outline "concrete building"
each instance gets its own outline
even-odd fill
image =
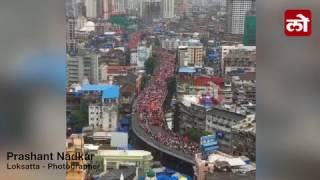
[[[161,40],[161,44],[162,48],[170,50],[176,50],[180,47],[178,46],[188,46],[189,44],[189,39],[183,39],[175,38],[172,38],[168,39],[163,39]]]
[[[152,53],[152,45],[148,45],[144,42],[141,43],[140,42],[136,50],[132,50],[130,56],[130,64],[136,66],[138,70],[139,69],[144,69],[144,65],[145,61],[151,57]]]
[[[202,67],[204,64],[204,49],[202,44],[200,43],[189,43],[189,45],[187,46],[179,46],[178,51],[178,57],[179,67],[194,66],[198,67]]]
[[[220,139],[219,140],[219,144],[228,152],[229,152],[232,146],[231,145],[231,127],[237,124],[247,116],[233,112],[228,111],[223,109],[217,108],[213,108],[207,111],[205,121],[205,129],[207,132],[220,133],[221,135]]]
[[[203,106],[202,106],[195,104],[190,104],[188,107],[186,104],[180,103],[178,104],[179,110],[179,129],[183,130],[184,131],[190,129],[195,129],[202,132],[205,131],[206,127],[206,114],[205,116],[207,109]]]
[[[187,46],[180,46],[178,50],[178,59],[179,67],[184,67],[189,66],[190,63],[191,65],[191,54],[190,54]]]
[[[107,172],[110,170],[114,169],[118,169],[122,166],[132,166],[137,167],[142,170],[143,174],[144,174],[150,170],[152,164],[153,157],[151,153],[147,151],[135,150],[125,150],[127,151],[119,150],[98,150],[97,156],[103,157],[104,161],[104,171]]]
[[[230,50],[228,54],[222,59],[223,63],[222,62],[223,67],[223,71],[224,75],[231,76],[236,76],[242,74],[246,72],[255,72],[256,70],[256,51],[254,50],[240,49],[232,49],[234,50]]]
[[[126,0],[112,0],[112,8],[113,6],[112,11],[112,13],[115,14],[122,14],[126,13],[125,3],[126,5]]]
[[[229,71],[233,71],[235,69],[236,69],[237,65],[242,66],[248,67],[249,65],[253,65],[256,63],[249,63],[250,59],[245,59],[250,57],[247,56],[251,56],[251,61],[256,59],[255,58],[256,50],[256,46],[244,46],[241,44],[236,44],[238,45],[223,46],[222,45],[220,50],[221,54],[221,66],[222,74],[225,74],[226,68],[228,72]],[[227,58],[228,63],[229,64],[225,65],[226,56],[229,56],[228,60]],[[237,57],[242,55],[247,57],[245,57],[241,58]],[[234,64],[230,62],[234,60],[235,61],[237,61]],[[229,52],[233,50],[236,50],[232,52],[232,56]],[[235,58],[230,58],[233,57]]]
[[[162,8],[163,18],[165,18],[170,19],[175,17],[175,0],[162,0]]]
[[[97,0],[85,0],[86,12],[86,17],[91,18],[97,18]]]
[[[83,94],[83,98],[91,96],[94,97],[99,97],[92,101],[88,102],[89,106],[88,107],[88,122],[90,129],[97,130],[105,132],[112,132],[116,131],[118,122],[119,97],[120,91],[120,87],[117,85],[98,85],[86,84],[82,85],[79,91]]]
[[[157,19],[160,19],[161,15],[161,0],[140,0],[139,15],[140,19],[141,17],[145,23],[150,23]]]
[[[115,104],[113,105],[108,106],[99,104],[90,104],[88,108],[89,116],[89,126],[93,127],[95,129],[99,129],[110,132],[116,131],[118,119],[118,105]]]
[[[175,0],[175,14],[179,16],[180,16],[186,11],[185,4],[185,0]]]
[[[232,83],[230,81],[226,81],[225,83],[224,81],[224,85],[222,90],[224,99],[223,98],[223,103],[226,104],[232,104],[233,102],[233,98]]]
[[[93,83],[97,83],[98,81],[98,58],[96,54],[84,51],[79,53],[75,56],[67,56],[67,79],[68,85],[74,84],[74,83],[78,84],[80,83],[81,84],[83,80],[87,79],[89,82]]]
[[[195,160],[194,173],[196,180],[255,180],[256,164],[251,162],[247,157],[243,156],[237,157],[239,156],[233,156],[217,151],[210,154],[206,160],[201,153],[195,155]]]
[[[256,103],[256,72],[248,72],[237,76],[233,76],[232,79],[232,87],[233,99],[234,103],[241,105],[242,104],[248,104],[255,105]]]
[[[251,114],[253,115],[249,115],[243,120],[238,124],[233,126],[232,129],[232,152],[234,155],[241,156],[246,156],[250,158],[251,160],[255,161],[256,159],[256,125],[255,114]]]
[[[244,34],[244,27],[246,14],[251,8],[255,6],[255,1],[257,0],[227,0],[227,30],[229,33],[236,34]]]
[[[77,52],[77,43],[75,31],[76,26],[76,22],[75,18],[71,17],[69,18],[67,18],[67,24],[66,41],[66,46],[67,52],[73,54]]]
[[[68,160],[66,163],[71,166],[71,165],[75,166],[76,165],[79,167],[77,168],[70,168],[66,170],[66,180],[84,180],[86,175],[86,170],[80,169],[79,166],[82,166],[86,164],[86,161],[84,160],[75,160],[71,159],[73,160]],[[77,134],[72,134],[67,140],[67,146],[66,153],[71,156],[75,156],[79,152],[84,154],[84,140],[82,136]]]
[[[103,19],[108,19],[113,12],[113,0],[103,0]]]

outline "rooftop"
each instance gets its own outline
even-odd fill
[[[196,71],[194,67],[180,67],[178,71],[180,73],[195,73]]]
[[[120,87],[117,85],[109,85],[91,84],[85,84],[87,85],[82,85],[80,91],[98,91],[102,92],[102,99],[112,99],[119,98]]]

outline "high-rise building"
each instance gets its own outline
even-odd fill
[[[108,19],[113,12],[113,0],[103,0],[103,17],[104,19]]]
[[[141,0],[140,3],[140,11],[139,15],[143,20],[144,22],[149,23],[153,21],[155,19],[159,19],[161,15],[161,0]]]
[[[232,34],[237,34],[242,35],[244,32],[244,28],[245,18],[248,11],[255,6],[255,0],[227,0],[227,31]]]
[[[256,15],[254,10],[252,10],[248,12],[245,19],[245,25],[244,29],[243,44],[246,46],[255,46],[256,44]]]
[[[175,0],[162,0],[162,8],[163,18],[173,18],[175,15]]]
[[[104,14],[104,8],[103,10],[104,6],[103,4],[104,2],[103,1],[105,0],[95,0],[97,1],[96,5],[97,3],[97,18],[103,18]]]
[[[126,12],[125,5],[125,3],[126,5],[125,0],[112,0],[113,2],[112,1],[113,9],[113,13],[118,14],[122,14]]]
[[[91,18],[96,18],[97,16],[97,0],[85,0],[86,12],[86,17]]]
[[[180,15],[184,13],[185,11],[185,0],[175,0],[175,13],[178,15]]]
[[[77,44],[75,35],[75,31],[76,21],[74,17],[71,17],[67,19],[67,26],[66,30],[67,28],[66,39],[66,44],[67,52],[70,53],[76,53],[77,49]]]
[[[81,48],[79,51],[81,52],[76,55],[78,56],[68,56],[67,59],[67,79],[68,85],[81,83],[83,81],[87,79],[89,82],[93,83],[97,83],[98,81],[98,58],[96,54],[89,53],[87,52],[82,52]]]

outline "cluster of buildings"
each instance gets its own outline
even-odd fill
[[[106,19],[113,15],[126,14],[135,15],[143,18],[144,13],[149,12],[156,10],[157,12],[150,13],[155,16],[153,17],[160,18],[175,18],[175,12],[176,6],[175,0],[66,0],[66,7],[67,15],[75,17],[84,16],[91,19],[97,18]]]
[[[73,114],[84,108],[87,114],[84,124],[80,129],[75,129],[70,125],[72,132],[76,131],[82,135],[69,135],[68,151],[71,153],[77,149],[92,153],[102,158],[102,172],[66,172],[70,176],[83,176],[93,174],[101,179],[118,179],[120,175],[127,179],[132,179],[139,174],[146,174],[151,169],[153,157],[149,151],[128,150],[124,152],[113,145],[112,138],[115,134],[129,128],[128,118],[124,121],[125,114],[130,114],[134,100],[141,91],[145,74],[144,70],[146,61],[155,55],[156,49],[165,50],[176,55],[174,77],[176,84],[171,105],[163,115],[169,122],[168,129],[183,135],[191,129],[201,133],[216,135],[219,149],[209,154],[201,153],[195,155],[195,163],[194,172],[197,180],[212,179],[222,179],[227,176],[244,176],[250,179],[254,177],[255,165],[255,146],[256,124],[255,115],[256,97],[256,58],[255,35],[255,0],[112,0],[67,0],[67,32],[66,36],[68,89],[67,98],[67,112],[68,122],[72,122]],[[152,24],[139,32],[130,33],[122,26],[109,22],[115,16],[127,19],[141,19],[144,25]],[[220,7],[212,16],[209,7]],[[83,164],[93,162],[73,162]]]
[[[68,137],[66,145],[66,151],[68,155],[75,155],[79,153],[85,154],[89,157],[93,157],[86,160],[73,159],[67,160],[66,164],[70,166],[66,171],[66,180],[78,180],[93,179],[91,178],[102,180],[117,180],[121,179],[126,180],[138,179],[138,177],[143,177],[152,167],[152,163],[153,157],[150,152],[141,150],[118,150],[114,148],[113,149],[104,147],[103,144],[90,144],[83,134],[73,134]],[[115,135],[112,136],[116,139]]]

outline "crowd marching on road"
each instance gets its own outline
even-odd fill
[[[175,54],[171,53],[166,50],[160,49],[156,49],[154,52],[156,56],[161,60],[160,65],[156,68],[150,81],[150,85],[143,90],[139,95],[137,99],[137,103],[135,105],[134,110],[137,114],[138,112],[140,124],[147,134],[148,134],[156,141],[167,146],[172,149],[178,150],[190,155],[194,155],[195,153],[199,152],[199,144],[189,141],[188,138],[182,136],[166,129],[164,116],[165,112],[164,108],[164,104],[167,94],[167,79],[173,76],[175,71]],[[159,132],[153,131],[150,127],[152,126],[160,127],[164,130]]]

